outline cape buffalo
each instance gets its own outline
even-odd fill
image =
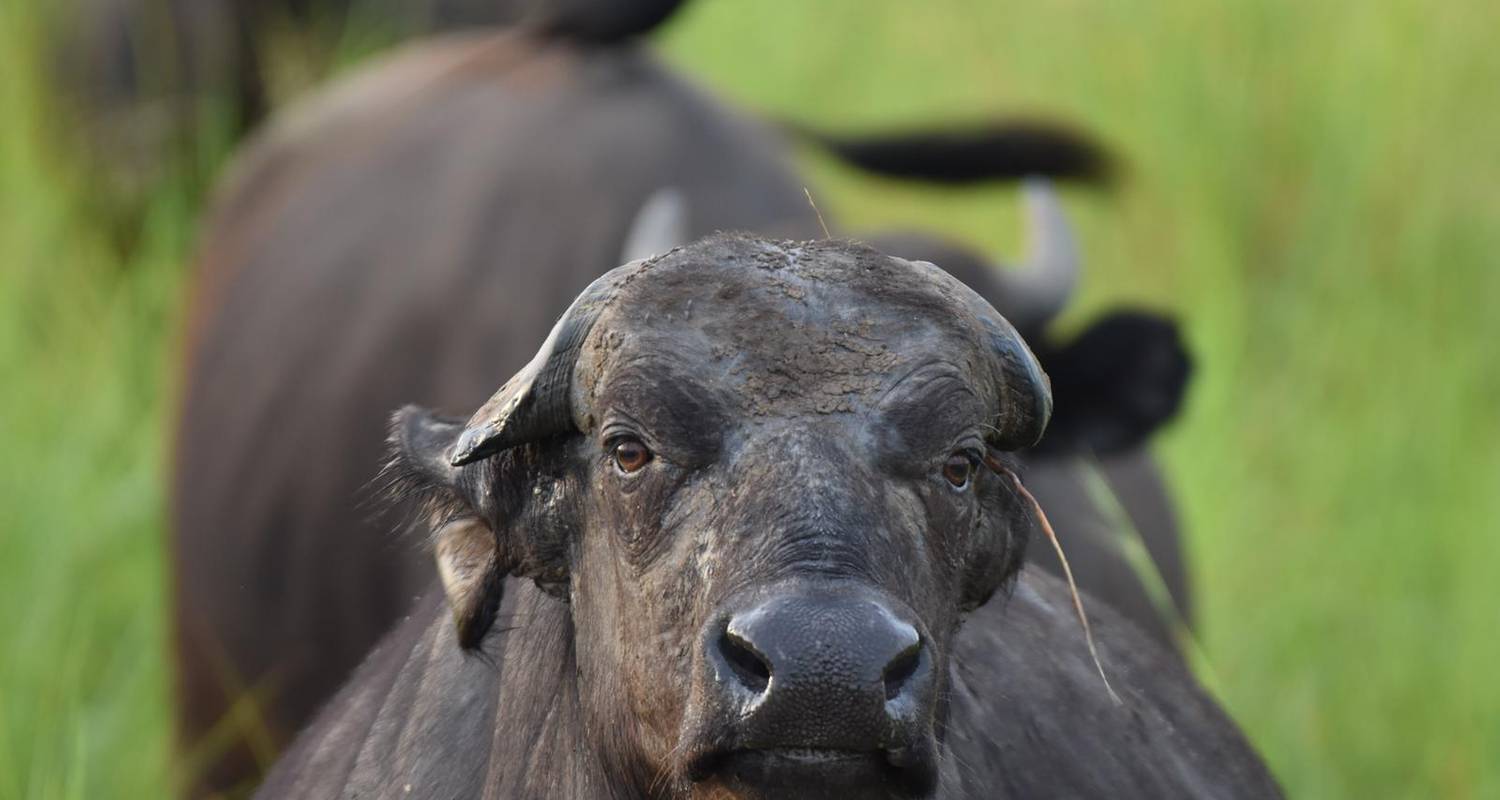
[[[172,489],[179,730],[189,762],[203,765],[198,792],[242,785],[297,730],[432,578],[431,565],[410,543],[389,540],[361,499],[381,457],[378,442],[387,409],[410,399],[449,410],[474,406],[488,393],[491,370],[519,367],[527,347],[573,294],[619,259],[638,209],[667,186],[681,196],[684,237],[737,228],[805,238],[819,234],[820,226],[775,134],[715,104],[634,46],[598,47],[555,38],[511,33],[452,37],[409,49],[288,112],[253,140],[234,166],[202,239],[190,319]],[[1062,525],[1081,582],[1167,636],[1144,592],[1111,544],[1112,527],[1080,490],[1076,448],[1036,459],[1037,494],[1057,514],[1075,516]],[[1064,296],[1051,276],[1070,263],[1063,238],[1050,234],[1034,269],[999,275],[970,253],[968,281],[1039,333]],[[1103,461],[1111,479],[1134,486],[1120,497],[1185,603],[1170,509],[1144,455],[1129,447]],[[1031,172],[1028,159],[1087,166],[1087,158],[1050,158],[1035,150],[1009,164],[990,158],[992,175]],[[1171,326],[1164,337],[1136,339],[1169,366],[1183,364]],[[1039,230],[1056,234],[1061,223],[1055,201],[1038,192]],[[1075,416],[1064,401],[1055,422],[1059,430],[1114,429]],[[871,168],[899,166],[902,156],[887,145],[859,156]],[[1175,405],[1183,375],[1168,369],[1162,393]],[[1137,440],[1160,421],[1125,418]],[[1051,311],[1028,312],[1049,282]],[[1015,139],[997,135],[992,152],[1008,153]],[[925,242],[906,236],[902,245],[919,251]],[[1061,139],[1053,154],[1081,147]]]
[[[757,797],[1276,797],[1278,787],[1234,727],[1175,664],[1129,627],[1106,621],[1097,673],[1062,593],[1038,577],[1001,600],[1019,570],[1035,512],[1020,485],[1013,453],[1040,440],[1053,406],[1046,376],[1014,328],[981,297],[931,263],[903,261],[848,242],[781,242],[723,234],[607,273],[579,294],[533,358],[465,422],[408,406],[393,421],[393,484],[422,501],[421,519],[433,545],[452,621],[426,607],[386,642],[271,774],[262,797]]]

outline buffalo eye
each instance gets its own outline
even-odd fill
[[[615,442],[612,447],[612,454],[616,467],[622,472],[627,474],[634,473],[646,466],[652,459],[652,453],[640,440],[633,437],[623,437]]]
[[[969,454],[960,452],[950,455],[943,465],[942,472],[944,478],[956,489],[960,490],[967,487],[975,468],[975,458]]]

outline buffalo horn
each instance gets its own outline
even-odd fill
[[[656,190],[640,207],[624,240],[620,263],[626,263],[663,254],[674,248],[687,243],[687,204],[682,192],[672,187]]]
[[[983,328],[990,351],[998,363],[1002,383],[998,413],[991,423],[987,442],[993,447],[1006,451],[1023,449],[1039,441],[1050,419],[1053,405],[1050,382],[1036,358],[1014,326],[983,297],[931,262],[912,262],[926,271],[931,279],[946,286],[964,300],[971,312]]]
[[[574,429],[571,398],[572,378],[578,354],[599,315],[619,286],[637,271],[646,262],[636,261],[614,269],[594,281],[577,297],[556,323],[537,354],[496,392],[469,420],[453,447],[449,462],[456,467],[471,463],[507,449]]]
[[[1065,213],[1049,182],[1043,179],[1031,179],[1026,182],[1023,189],[1027,220],[1026,255],[1016,269],[1004,273],[1004,296],[1009,307],[1015,309],[1015,323],[1025,330],[1036,330],[1052,319],[1063,309],[1075,290],[1080,270],[1076,243]]]

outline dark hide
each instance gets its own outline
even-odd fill
[[[820,229],[776,136],[719,108],[632,48],[603,49],[513,34],[456,38],[412,48],[291,110],[257,138],[235,164],[204,236],[191,314],[173,490],[180,731],[189,754],[203,741],[260,737],[276,748],[300,726],[433,575],[415,541],[393,541],[360,501],[379,460],[379,438],[388,409],[409,401],[451,410],[476,406],[497,376],[520,366],[556,311],[588,281],[616,263],[629,221],[643,202],[664,186],[679,189],[687,200],[689,237],[732,227],[795,236],[815,236]],[[224,759],[207,744],[205,787],[227,788],[257,773],[250,750],[238,746]],[[1148,541],[1159,532],[1177,564],[1174,525],[1156,487],[1143,511],[1133,497],[1122,498]],[[1069,541],[1088,585],[1115,601],[1094,574],[1129,575],[1106,538],[1093,569],[1089,540]],[[223,721],[230,704],[249,693],[264,722]],[[1045,483],[1038,488],[1049,507],[1085,504],[1074,488],[1050,495]]]
[[[1039,501],[1050,511],[1078,581],[1160,641],[1176,644],[1193,622],[1189,576],[1173,508],[1160,472],[1144,449],[1147,437],[1176,416],[1186,389],[1191,364],[1176,327],[1170,320],[1146,313],[1117,311],[1106,315],[1073,338],[1056,345],[1040,333],[1030,340],[1043,342],[1037,352],[1048,370],[1057,402],[1047,436],[1030,454],[1028,479]],[[1137,539],[1150,563],[1138,566],[1121,557],[1121,536]],[[1037,547],[1030,553],[1035,562],[1057,575],[1061,570],[1051,549]],[[1095,497],[1093,502],[1076,502],[1079,497]],[[1136,571],[1144,566],[1145,581]]]
[[[1078,584],[1096,598],[1101,598],[1159,644],[1171,648],[1182,645],[1181,636],[1190,632],[1192,617],[1192,590],[1173,504],[1157,463],[1142,449],[1096,456],[1080,452],[1027,459],[1026,483],[1050,517]],[[1057,576],[1062,569],[1052,548],[1039,541],[1028,550],[1028,560]],[[1139,565],[1124,557],[1125,549],[1139,545],[1150,562]],[[1123,536],[1138,540],[1135,544],[1121,540]],[[1146,571],[1144,581],[1137,568]]]
[[[1034,575],[1008,592],[1033,518],[1002,467],[951,477],[943,454],[999,446],[1038,424],[1030,389],[1044,385],[1011,330],[943,273],[837,242],[791,244],[722,236],[610,274],[609,289],[570,313],[537,359],[548,371],[522,373],[464,425],[408,409],[399,414],[395,434],[399,483],[422,491],[457,627],[431,602],[379,650],[268,779],[265,797],[400,796],[408,790],[432,797],[1276,797],[1279,791],[1252,749],[1176,661],[1096,603],[1101,658],[1118,701],[1094,667],[1066,594],[1053,580]],[[451,631],[471,630],[475,611],[444,550],[455,522],[489,529],[490,570],[536,581],[509,580],[495,618],[502,633],[469,643],[480,651],[468,658]],[[741,618],[757,625],[787,602],[799,607],[788,638],[755,640],[770,677],[749,705],[721,704],[745,692],[715,658]],[[920,631],[920,695],[857,678],[862,650],[892,617]],[[501,449],[470,464],[471,432],[511,430]],[[891,725],[861,728],[859,698],[873,688]],[[620,438],[647,443],[655,458],[617,462]],[[824,609],[853,594],[863,611],[824,620]],[[824,666],[802,687],[799,657]],[[801,691],[791,708],[774,706],[785,691]]]
[[[1194,681],[1176,657],[1156,648],[1110,609],[1097,602],[1088,605],[1104,668],[1124,707],[1110,700],[1090,659],[1063,583],[1027,567],[1009,596],[996,597],[968,618],[959,634],[949,680],[953,688],[938,798],[1259,798],[1280,796],[1273,778],[1234,725]],[[576,655],[569,643],[574,628],[566,607],[521,580],[510,580],[498,627],[478,654],[464,655],[457,645],[440,590],[434,587],[405,621],[391,633],[274,768],[258,796],[266,798],[560,798],[650,797],[646,793],[608,784],[600,763],[584,757],[578,692],[569,679]]]

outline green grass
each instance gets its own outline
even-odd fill
[[[0,341],[0,545],[0,727],[0,798],[160,797],[167,776],[168,698],[164,666],[161,464],[166,365],[181,276],[180,261],[194,212],[180,193],[163,186],[145,214],[134,255],[122,261],[108,235],[85,226],[97,201],[95,176],[50,146],[63,131],[44,111],[35,21],[18,5],[0,3]]]
[[[1161,446],[1186,515],[1202,604],[1202,639],[1218,691],[1296,797],[1500,797],[1500,607],[1494,589],[1500,565],[1500,241],[1500,49],[1492,44],[1500,13],[1489,0],[1294,3],[1071,0],[1045,3],[698,0],[660,40],[669,57],[727,95],[756,108],[850,129],[992,113],[1039,112],[1074,120],[1103,135],[1128,159],[1128,178],[1111,194],[1072,193],[1091,271],[1082,304],[1062,324],[1074,327],[1105,306],[1126,302],[1171,309],[1183,318],[1200,367],[1188,411]],[[42,85],[33,18],[41,0],[0,1],[0,543],[0,798],[160,797],[169,778],[162,541],[163,425],[171,404],[178,302],[196,195],[190,181],[168,180],[149,196],[127,252],[94,221],[98,179],[66,146]],[[918,192],[810,162],[818,205],[854,229],[896,222],[948,230],[1000,254],[1015,247],[1015,205],[1008,191]]]

